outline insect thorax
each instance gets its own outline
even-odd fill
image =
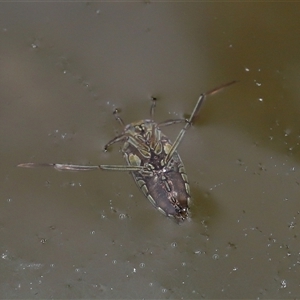
[[[132,123],[125,127],[124,134],[128,137],[122,149],[123,152],[128,164],[136,166],[145,166],[145,169],[156,171],[162,171],[165,166],[165,158],[169,151],[171,147],[171,142],[161,131],[158,126],[154,121],[150,120],[143,120],[138,122]]]

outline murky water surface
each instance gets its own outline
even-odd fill
[[[299,234],[300,205],[299,198],[300,127],[299,76],[300,72],[299,3],[154,3],[147,1],[138,3],[0,3],[0,131],[1,145],[0,210],[0,288],[1,298],[162,298],[198,299],[203,298],[300,298],[299,274],[300,270]],[[69,173],[46,169],[20,169],[15,166],[22,162],[53,162],[83,164],[123,164],[118,144],[106,153],[102,151],[103,146],[122,130],[111,114],[118,107],[126,123],[149,117],[150,96],[158,97],[156,120],[178,118],[190,113],[200,93],[232,80],[240,82],[207,100],[195,125],[188,133],[179,149],[190,180],[193,199],[191,220],[178,225],[155,210],[135,185],[129,174],[114,172]],[[181,126],[175,125],[164,130],[174,140]]]

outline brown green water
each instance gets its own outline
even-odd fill
[[[105,298],[109,299],[142,298],[151,299],[248,298],[300,298],[300,255],[299,250],[300,192],[300,101],[299,76],[300,72],[299,3],[170,3],[145,2],[132,3],[0,3],[0,136],[1,141],[0,198],[0,298]],[[82,164],[124,164],[117,144],[109,153],[103,153],[102,147],[121,130],[111,113],[118,107],[125,122],[149,118],[150,96],[157,96],[156,120],[161,121],[190,113],[200,94],[231,80],[240,81],[218,94],[208,98],[195,125],[187,134],[179,150],[190,181],[193,200],[192,219],[179,226],[155,210],[135,185],[129,174],[112,172],[67,173],[46,169],[20,169],[15,166],[23,162],[52,162]],[[180,129],[180,124],[163,130],[174,140]]]

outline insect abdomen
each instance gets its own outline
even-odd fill
[[[154,173],[152,176],[143,176],[138,172],[131,172],[138,186],[151,203],[161,212],[168,216],[175,217],[176,219],[183,220],[187,217],[190,199],[190,190],[188,180],[181,160],[178,154],[175,152],[174,157],[173,167],[164,172],[163,171]]]

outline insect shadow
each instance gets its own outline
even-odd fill
[[[120,116],[117,108],[114,112],[115,118],[123,128],[123,132],[114,138],[105,145],[104,150],[107,151],[110,146],[119,142],[123,142],[122,151],[123,155],[127,163],[126,165],[80,165],[56,163],[24,163],[17,165],[20,167],[30,168],[39,167],[51,167],[60,171],[81,171],[98,170],[121,171],[130,172],[136,184],[150,202],[162,213],[169,217],[173,217],[177,221],[183,221],[188,218],[191,199],[190,186],[183,162],[177,150],[182,141],[185,134],[197,118],[201,107],[206,97],[216,93],[228,86],[236,82],[234,81],[228,83],[200,95],[189,118],[172,119],[157,123],[154,120],[154,114],[156,106],[156,98],[152,96],[152,104],[150,108],[150,119],[145,119],[130,123],[126,125]],[[173,124],[185,123],[173,143],[161,130],[162,127],[173,125]]]

